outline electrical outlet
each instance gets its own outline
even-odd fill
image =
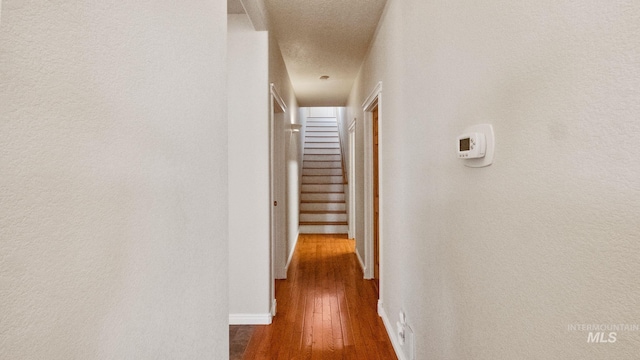
[[[408,324],[403,327],[405,344],[403,347],[403,351],[405,354],[407,360],[415,360],[415,336],[411,328]]]

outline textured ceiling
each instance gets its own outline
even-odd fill
[[[350,91],[369,46],[384,7],[386,0],[264,0],[269,16],[269,26],[276,36],[300,106],[344,106]],[[329,75],[329,80],[319,80],[322,75]]]

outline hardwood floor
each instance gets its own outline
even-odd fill
[[[253,334],[254,328],[255,330],[255,325],[231,325],[229,331],[229,360],[242,360],[247,346]]]
[[[301,235],[289,271],[287,280],[278,280],[276,284],[276,295],[278,306],[278,312],[270,326],[254,326],[253,333],[242,359],[345,359],[390,360],[397,359],[381,319],[377,314],[377,294],[372,281],[364,280],[362,272],[354,251],[354,240],[348,240],[345,235]]]

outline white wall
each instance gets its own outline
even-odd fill
[[[284,143],[286,168],[283,174],[285,183],[286,213],[286,234],[287,268],[298,240],[300,191],[303,143],[303,132],[295,133],[285,132],[283,139]],[[273,83],[286,105],[285,124],[302,124],[297,101],[277,40],[271,31],[269,37],[269,81]]]
[[[255,31],[246,15],[228,15],[228,51],[229,187],[229,280],[231,285],[229,291],[230,323],[269,323],[271,302],[270,273],[271,266],[270,253],[269,106],[268,65],[268,33],[263,31]]]
[[[2,6],[0,38],[0,262],[0,358],[7,359],[214,359],[228,357],[227,258],[226,16],[224,2],[194,1],[182,5],[171,1],[139,2],[108,1],[81,4],[75,1],[31,2],[4,0]]]
[[[340,139],[340,144],[341,148],[343,165],[345,169],[345,176],[349,175],[348,174],[348,135],[348,131],[350,122],[347,116],[347,112],[345,107],[336,107],[336,116],[337,120]],[[347,187],[345,185],[345,191],[347,191]]]
[[[287,213],[287,258],[286,262],[288,267],[293,255],[299,234],[300,189],[300,179],[302,171],[302,163],[300,154],[300,149],[303,144],[303,141],[300,136],[300,132],[295,132],[287,131],[285,135],[286,171],[286,197],[287,205],[286,209]]]
[[[454,2],[426,2],[419,0],[390,0],[374,43],[349,102],[350,112],[362,122],[361,103],[379,80],[383,82],[381,114],[383,197],[382,267],[384,311],[393,325],[398,319],[398,311],[404,310],[417,338],[417,359],[635,359],[640,347],[640,332],[618,332],[615,344],[587,344],[588,332],[568,330],[568,324],[635,324],[639,323],[640,231],[637,218],[640,211],[640,144],[636,139],[640,134],[640,69],[638,65],[640,4],[632,1]],[[495,164],[479,169],[466,168],[454,155],[454,138],[470,125],[489,122],[494,126],[497,140]]]
[[[350,199],[348,182],[353,180],[349,178],[349,126],[353,118],[349,120],[346,107],[336,107],[336,116],[338,123],[338,130],[340,134],[341,158],[343,162],[343,173],[345,182],[344,189],[347,213],[349,212],[350,206]],[[349,229],[352,228],[350,223]],[[352,221],[350,217],[348,221]]]
[[[290,179],[298,177],[299,152],[300,146],[295,134],[282,130],[286,124],[298,122],[298,106],[277,42],[271,34],[265,31],[256,31],[254,25],[246,15],[229,15],[229,175],[230,201],[229,208],[230,224],[230,310],[229,319],[232,324],[263,324],[271,322],[271,312],[273,286],[271,278],[270,207],[269,132],[270,100],[269,83],[273,83],[285,103],[287,113],[275,115],[282,143],[279,147],[285,160],[276,175],[286,189],[281,204],[287,208],[282,241],[283,258],[291,254],[297,241],[299,204],[299,185]]]

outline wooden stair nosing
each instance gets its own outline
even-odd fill
[[[306,162],[314,163],[321,162],[325,162],[329,163],[331,162],[340,163],[341,165],[342,161],[340,160],[309,160],[303,159],[303,163]],[[316,155],[315,153],[314,155]]]
[[[344,185],[344,182],[340,181],[342,182],[332,183],[309,183],[303,182],[302,185]]]
[[[340,166],[336,166],[328,167],[329,168],[342,168],[342,164],[341,161],[322,161],[317,161],[303,160],[303,169],[305,168],[304,165],[305,162],[314,163],[322,162],[327,163],[340,163]]]
[[[300,214],[345,214],[348,212],[345,210],[302,210],[301,209]]]
[[[341,169],[341,167],[321,167],[319,168],[306,168],[309,169]],[[307,176],[315,176],[313,175],[304,175]]]
[[[302,191],[301,194],[344,194],[344,191],[327,192],[325,191]]]
[[[326,166],[322,166],[322,164],[316,164],[318,163],[314,164],[308,164],[311,165],[319,165],[322,167],[309,166],[307,167],[303,166],[303,170],[313,169],[316,170],[320,169],[325,170],[331,170],[342,169],[342,167],[340,166],[332,166],[328,167]],[[340,176],[338,175],[302,175],[305,176]]]
[[[331,222],[301,222],[303,221],[299,222],[299,225],[348,225],[348,222],[341,221]]]
[[[310,156],[325,156],[330,157],[341,156],[338,154],[306,154],[305,156],[309,157]],[[303,161],[309,161],[311,162],[316,161],[314,162],[322,161],[326,162],[327,161],[341,161],[341,158],[337,160],[333,160],[327,159],[321,160],[303,159]]]

